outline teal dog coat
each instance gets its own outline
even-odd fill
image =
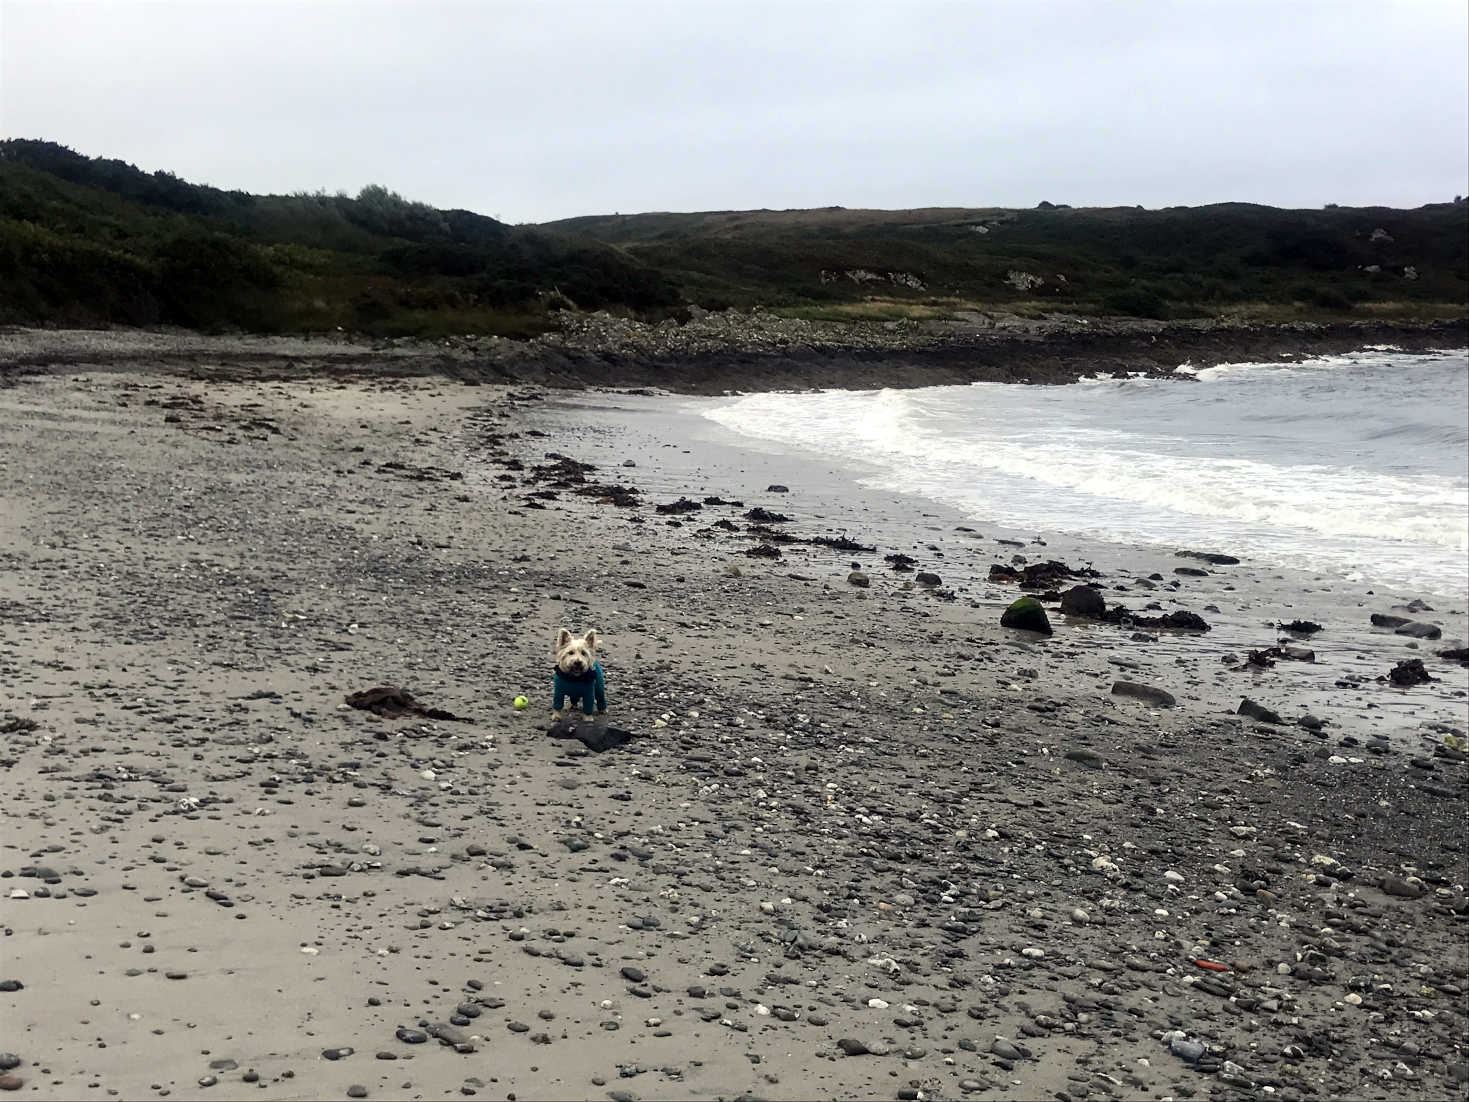
[[[579,704],[584,714],[591,717],[595,706],[597,712],[605,712],[607,705],[604,673],[600,664],[595,662],[590,670],[579,677],[568,674],[559,668],[555,667],[553,707],[557,712],[561,711],[568,697],[574,706]]]

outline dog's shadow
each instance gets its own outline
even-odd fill
[[[600,753],[619,747],[639,736],[627,730],[607,725],[604,720],[586,720],[563,719],[552,723],[546,730],[547,736],[557,739],[576,739],[592,752]]]

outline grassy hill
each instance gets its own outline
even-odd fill
[[[524,336],[546,326],[548,310],[569,306],[657,312],[680,304],[678,291],[666,278],[610,245],[529,227],[512,227],[469,211],[435,209],[371,185],[354,197],[324,195],[258,196],[186,183],[167,173],[147,173],[119,161],[86,158],[52,143],[13,140],[0,145],[0,322],[75,324],[110,323],[285,331],[343,328],[383,333],[493,332]]]
[[[1249,311],[1269,317],[1349,315],[1356,310],[1405,316],[1462,315],[1469,297],[1469,204],[1458,202],[1407,210],[1376,208],[1285,210],[1242,203],[1150,211],[1139,208],[931,209],[893,212],[845,210],[726,212],[589,217],[550,223],[550,229],[618,245],[634,258],[661,270],[703,305],[785,304],[804,316],[848,317],[887,311],[922,316],[924,309],[1039,307],[1160,317]]]
[[[795,316],[844,320],[955,316],[972,309],[1055,310],[1157,317],[1235,314],[1267,320],[1363,317],[1426,318],[1464,315],[1469,295],[1469,202],[1436,204],[1412,210],[1361,208],[1294,211],[1242,204],[1163,209],[973,209],[756,211],[592,216],[536,226],[510,226],[468,211],[436,209],[371,185],[356,195],[260,196],[202,186],[116,161],[85,157],[52,142],[0,141],[0,323],[176,325],[266,331],[353,330],[385,334],[494,333],[522,337],[548,328],[557,309],[607,309],[655,319],[693,303],[708,308],[764,306]]]

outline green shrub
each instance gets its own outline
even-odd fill
[[[1343,290],[1333,287],[1306,284],[1297,288],[1297,299],[1310,305],[1326,309],[1340,311],[1350,311],[1354,304],[1353,299]]]
[[[1112,292],[1103,298],[1102,305],[1109,312],[1131,316],[1156,319],[1167,319],[1170,315],[1168,304],[1156,290],[1141,286],[1135,286]]]

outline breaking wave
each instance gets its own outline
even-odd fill
[[[1428,575],[1462,589],[1469,549],[1469,359],[1464,352],[1422,355],[1379,350],[1300,363],[1227,365],[1193,372],[1196,382],[1151,379],[1101,380],[1058,388],[984,384],[905,390],[754,395],[719,403],[704,415],[735,432],[843,460],[871,487],[916,494],[955,508],[977,521],[1135,542],[1203,541],[1317,567],[1329,564],[1351,572]]]

